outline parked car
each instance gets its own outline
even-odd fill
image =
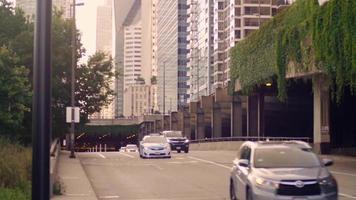
[[[171,151],[170,146],[165,137],[164,136],[156,135],[148,135],[150,136],[145,136],[141,142],[140,143],[139,151],[140,153],[140,157],[143,158],[147,158],[162,157],[171,158]]]
[[[230,181],[230,198],[233,200],[239,199],[256,200],[305,200],[309,199],[318,200],[336,200],[338,197],[338,187],[335,179],[328,170],[327,166],[333,165],[333,161],[329,159],[320,160],[307,143],[301,142],[291,141],[289,142],[245,142],[241,147],[237,157],[233,162]]]
[[[128,144],[126,147],[126,152],[138,152],[138,148],[137,145],[133,144]]]
[[[185,136],[184,138],[181,131],[163,131],[162,134],[166,138],[168,143],[170,144],[171,150],[176,150],[179,154],[182,150],[183,151],[186,153],[190,152],[189,151],[189,141]]]
[[[121,147],[119,151],[120,152],[126,152],[126,147]]]

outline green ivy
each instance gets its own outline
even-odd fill
[[[282,100],[286,98],[286,75],[291,70],[298,72],[309,72],[313,70],[323,70],[329,75],[332,81],[332,90],[337,101],[340,101],[345,88],[349,88],[354,93],[356,89],[356,1],[352,0],[331,0],[326,4],[320,7],[317,0],[299,0],[291,6],[283,10],[271,20],[263,25],[259,30],[253,33],[234,47],[231,52],[231,79],[234,81],[238,79],[244,91],[247,93],[251,91],[257,86],[276,76],[278,87],[278,97]]]

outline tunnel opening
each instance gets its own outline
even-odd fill
[[[333,98],[330,104],[330,132],[331,144],[332,148],[353,148],[354,152],[356,152],[356,95],[352,95],[349,87],[346,87],[344,91],[343,98],[342,96],[341,102],[337,103]]]
[[[313,100],[312,81],[309,79],[290,79],[287,83],[287,97],[284,103],[277,99],[277,88],[275,87],[270,88],[266,95],[264,99],[265,103],[264,108],[265,109],[264,116],[265,136],[278,137],[306,137],[313,138]]]

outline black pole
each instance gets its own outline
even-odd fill
[[[50,196],[49,166],[51,129],[51,102],[50,104],[51,96],[51,10],[52,0],[37,0],[37,10],[35,28],[34,49],[33,86],[34,90],[33,103],[33,151],[32,182],[32,200],[49,200]]]

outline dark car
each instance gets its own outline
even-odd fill
[[[189,140],[185,137],[183,136],[181,131],[164,131],[163,130],[162,135],[164,135],[171,147],[172,152],[173,151],[176,150],[179,154],[182,150],[183,151],[186,153],[190,152],[189,151]]]

